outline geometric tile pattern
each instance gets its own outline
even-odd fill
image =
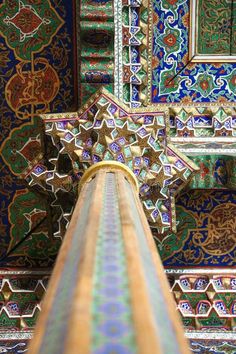
[[[7,335],[13,331],[19,333],[19,331],[26,331],[34,328],[38,314],[40,310],[40,303],[45,292],[49,276],[47,275],[19,274],[16,273],[11,275],[7,274],[0,274],[0,334],[7,332]]]
[[[193,274],[189,273],[181,275],[167,275],[171,284],[171,289],[176,301],[177,308],[182,318],[183,323],[186,330],[199,330],[203,331],[207,330],[216,331],[220,331],[228,330],[236,331],[236,275],[232,270],[232,274]]]
[[[236,107],[221,107],[217,106],[207,107],[187,107],[170,107],[170,131],[172,137],[194,138],[199,137],[204,138],[211,137],[218,138],[227,137],[229,138],[236,137]]]
[[[202,105],[198,106],[173,106],[169,107],[170,113],[170,129],[171,141],[183,152],[189,155],[209,154],[222,153],[235,156],[236,150],[236,109],[232,104],[232,107],[213,105],[215,106],[205,106]]]
[[[48,160],[39,160],[29,172],[26,178],[31,187],[37,187],[38,191],[50,193],[57,198],[58,193],[73,192],[84,171],[90,166],[101,161],[114,160],[127,165],[131,169],[138,179],[140,195],[146,215],[152,226],[157,228],[161,233],[165,230],[175,228],[175,218],[173,210],[173,199],[177,191],[183,187],[196,167],[190,160],[173,148],[166,140],[167,130],[165,112],[159,112],[152,109],[138,109],[131,111],[124,106],[105,90],[91,98],[78,113],[66,114],[51,114],[44,116],[46,134],[49,138],[46,147],[48,154],[44,157]],[[60,200],[53,203],[60,206]],[[53,168],[47,169],[50,164]]]
[[[132,108],[138,107],[143,104],[147,96],[147,66],[148,52],[147,47],[148,25],[149,14],[148,13],[148,2],[137,0],[123,0],[122,3],[123,8],[122,29],[122,42],[123,46],[122,50],[123,68],[123,98],[125,103],[129,104]]]

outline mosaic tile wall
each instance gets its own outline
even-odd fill
[[[153,34],[152,75],[152,103],[165,103],[180,102],[184,104],[194,102],[216,102],[220,103],[229,102],[234,102],[236,98],[236,63],[198,63],[192,62],[192,58],[189,58],[189,50],[190,0],[153,0]],[[222,8],[218,1],[210,1],[212,8],[220,14],[222,12]]]

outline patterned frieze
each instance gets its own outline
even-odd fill
[[[166,269],[171,286],[171,290],[175,298],[177,308],[182,318],[186,330],[199,330],[204,331],[208,330],[215,331],[236,331],[236,274],[232,269],[231,273],[220,272],[215,270],[215,272],[210,274],[206,271],[199,274],[189,271],[182,273],[169,272]]]
[[[218,353],[225,354],[234,354],[236,350],[236,342],[235,331],[227,331],[223,330],[223,331],[219,330],[215,331],[210,330],[206,331],[192,331],[186,330],[185,335],[189,340],[190,346],[192,353],[203,353],[220,354]]]
[[[228,349],[235,346],[235,319],[236,315],[235,308],[236,276],[232,270],[223,268],[220,272],[215,269],[173,269],[167,268],[165,271],[168,276],[171,287],[171,290],[175,297],[176,305],[185,326],[185,334],[190,340],[192,350],[198,348],[202,348],[206,345],[214,342],[216,347],[220,346],[220,341],[223,341]],[[4,304],[1,303],[0,323],[3,325],[0,329],[0,347],[9,350],[20,350],[25,349],[28,342],[32,337],[32,332],[40,307],[41,300],[46,288],[50,272],[10,271],[1,271],[1,285],[0,294],[1,298],[6,299]],[[21,309],[21,313],[16,313],[17,309]],[[15,296],[18,295],[18,303]],[[5,330],[8,325],[8,331]],[[27,314],[25,309],[28,308]]]
[[[54,205],[60,206],[63,198],[59,199],[60,195],[68,192],[76,194],[76,187],[84,171],[90,166],[101,161],[114,160],[127,165],[134,173],[138,179],[140,196],[148,219],[152,226],[158,229],[161,233],[166,230],[175,228],[174,197],[179,190],[186,184],[196,167],[192,162],[177,151],[172,145],[167,143],[166,137],[168,129],[167,121],[168,119],[167,112],[151,109],[130,111],[106,91],[102,91],[91,98],[78,113],[46,115],[44,119],[46,136],[50,139],[47,161],[39,161],[30,171],[26,172],[26,178],[30,186],[34,187],[43,192],[53,193],[56,199]],[[63,218],[69,221],[65,212]],[[48,166],[54,166],[51,170]]]
[[[0,339],[12,339],[10,336],[14,330],[15,335],[14,339],[29,339],[27,336],[28,331],[34,328],[38,314],[41,308],[40,305],[42,298],[46,290],[50,272],[40,272],[44,274],[37,274],[37,272],[27,272],[24,275],[24,271],[18,271],[7,272],[1,271],[0,274]],[[17,338],[17,334],[21,334],[26,333],[22,337]]]
[[[234,106],[220,106],[216,105],[200,106],[177,106],[173,105],[169,106],[170,120],[170,141],[178,147],[181,151],[189,156],[198,155],[216,154],[235,155],[236,151],[236,111]]]
[[[211,332],[193,331],[189,331],[185,333],[186,338],[188,338],[190,345],[190,349],[192,353],[199,353],[199,351],[209,351],[213,354],[218,354],[220,349],[220,353],[225,354],[234,353],[236,349],[235,336],[235,332],[230,332],[226,331],[222,332]],[[22,352],[26,353],[29,340],[33,337],[33,332],[27,331],[23,331],[25,332],[0,333],[0,348],[2,352],[14,354],[22,354]]]
[[[226,137],[231,138],[236,137],[236,107],[222,107],[218,106],[198,107],[192,107],[186,106],[178,107],[170,106],[170,133],[173,138],[177,137],[188,138],[206,138],[210,137],[215,138],[221,138]]]
[[[123,5],[122,22],[122,36],[123,46],[122,50],[123,54],[123,96],[124,102],[128,104],[132,107],[138,107],[146,102],[147,94],[147,75],[148,67],[147,63],[148,57],[148,37],[149,39],[148,27],[150,18],[149,13],[149,1],[133,1],[123,0],[122,5]]]

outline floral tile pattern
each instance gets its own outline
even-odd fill
[[[189,32],[190,0],[162,0],[164,1],[153,0],[153,36],[152,75],[152,103],[167,103],[179,102],[183,103],[200,102],[234,102],[236,98],[236,64],[218,63],[200,63],[192,62],[192,58],[189,57]]]

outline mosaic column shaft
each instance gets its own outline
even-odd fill
[[[80,184],[81,190],[69,227],[67,231],[52,275],[47,294],[43,303],[43,307],[29,351],[30,354],[89,353],[97,354],[128,353],[152,354],[157,353],[188,353],[188,344],[184,338],[184,333],[176,311],[165,274],[152,237],[151,232],[138,195],[138,185],[135,177],[125,165],[115,162],[101,162],[89,168],[83,176]]]

